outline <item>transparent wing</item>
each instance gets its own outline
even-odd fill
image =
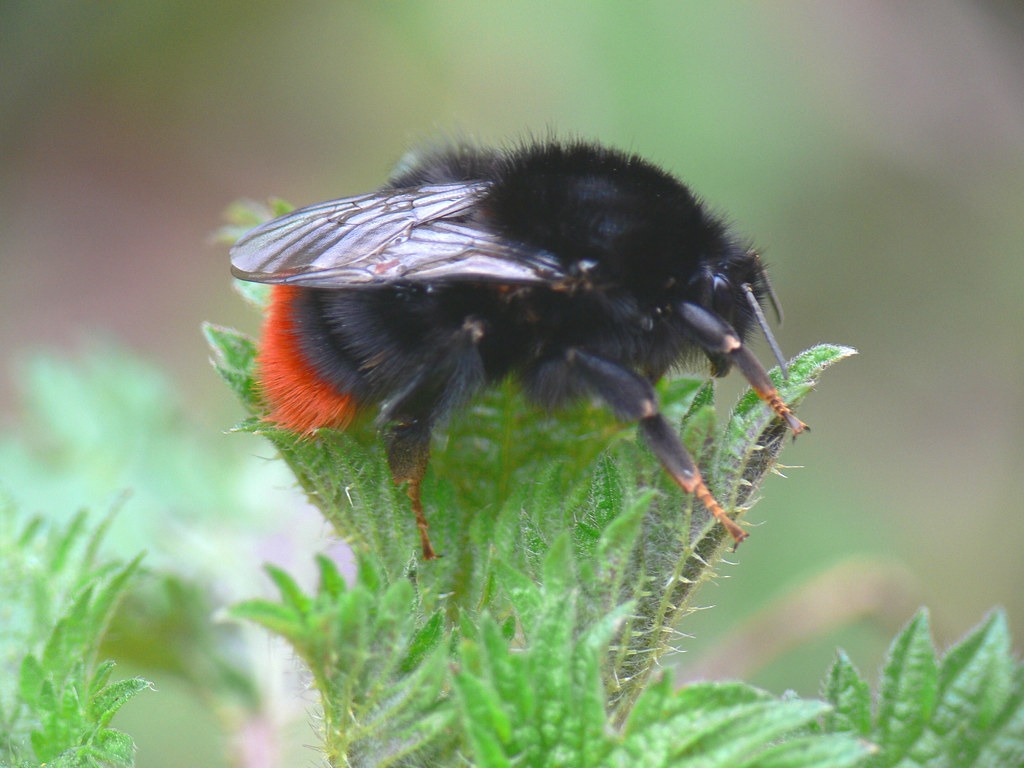
[[[399,282],[469,281],[474,280],[516,283],[550,282],[564,276],[556,259],[542,251],[512,244],[463,220],[489,186],[490,182],[468,182],[386,191],[310,205],[260,226],[243,236],[231,250],[232,272],[238,277],[250,281],[320,287],[375,285]]]

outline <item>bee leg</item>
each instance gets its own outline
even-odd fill
[[[427,522],[422,503],[421,484],[427,470],[432,427],[437,421],[469,399],[482,386],[484,379],[483,364],[476,346],[484,334],[482,321],[469,315],[446,341],[447,353],[423,363],[420,371],[405,388],[382,407],[381,420],[392,423],[385,435],[386,453],[395,483],[408,483],[407,491],[419,530],[424,560],[439,558],[430,542]]]
[[[622,366],[580,350],[570,350],[569,362],[590,388],[607,403],[620,419],[638,422],[641,433],[650,448],[674,482],[687,493],[694,495],[725,528],[737,545],[749,536],[726,512],[711,494],[696,465],[675,431],[660,413],[655,391],[649,381]]]
[[[693,333],[696,342],[712,357],[723,356],[738,367],[755,392],[781,418],[785,421],[795,436],[809,429],[782,400],[776,388],[762,365],[743,343],[731,325],[714,313],[696,304],[685,302],[678,306],[682,318]]]
[[[428,524],[424,513],[421,496],[421,484],[428,465],[431,428],[420,420],[413,419],[392,425],[388,430],[385,437],[386,452],[389,465],[395,483],[408,482],[407,494],[411,502],[419,533],[424,561],[438,558],[428,536]]]
[[[647,443],[675,482],[685,491],[695,496],[704,506],[723,526],[733,538],[735,548],[750,535],[732,519],[719,504],[707,487],[694,461],[682,443],[677,433],[660,414],[639,421],[640,429]]]

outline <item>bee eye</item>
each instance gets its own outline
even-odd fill
[[[711,301],[711,308],[720,316],[730,321],[734,318],[735,296],[731,282],[725,277],[719,274],[715,274],[712,280]]]

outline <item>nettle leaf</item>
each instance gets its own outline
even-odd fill
[[[122,706],[139,693],[148,689],[152,690],[154,686],[149,682],[138,677],[119,681],[103,687],[90,697],[89,706],[90,717],[98,724],[105,727]]]
[[[646,689],[625,725],[621,742],[605,764],[613,766],[723,766],[767,766],[792,768],[818,766],[834,767],[861,765],[869,752],[869,746],[853,737],[837,735],[821,737],[811,733],[815,720],[828,708],[821,702],[776,699],[768,694],[740,683],[699,683],[675,692],[665,678]]]
[[[314,504],[359,553],[372,553],[381,583],[411,582],[415,588],[407,610],[419,618],[407,630],[408,659],[431,658],[454,647],[442,638],[458,634],[464,610],[473,623],[486,612],[495,617],[504,646],[523,643],[523,633],[545,616],[543,589],[578,596],[570,635],[580,637],[623,604],[635,607],[616,624],[617,634],[597,668],[612,723],[623,723],[663,654],[672,649],[673,628],[688,610],[694,590],[709,577],[729,542],[700,506],[668,481],[650,453],[633,439],[633,431],[587,403],[559,416],[539,415],[508,385],[487,393],[452,423],[434,453],[423,491],[432,537],[446,557],[426,564],[417,562],[418,539],[406,497],[391,479],[377,434],[357,424],[345,433],[324,430],[311,438],[295,436],[258,421],[260,405],[253,393],[250,343],[229,334],[209,334],[228,382],[240,382],[244,403],[256,417],[242,427],[266,436],[275,445]],[[763,404],[745,397],[724,427],[717,426],[711,383],[684,380],[660,387],[666,411],[684,419],[681,433],[723,499],[746,504],[784,444],[782,427]],[[246,603],[238,612],[289,638],[299,654],[312,665],[318,655],[309,627],[295,616],[303,611],[296,587],[277,575],[283,603]],[[824,368],[852,353],[848,348],[828,346],[810,350],[793,361],[787,386],[793,399],[804,397]],[[466,733],[482,754],[515,754],[501,728],[466,724]],[[548,682],[560,681],[543,700],[553,707],[570,671],[550,661],[539,673],[545,680],[522,689],[531,693]],[[483,713],[489,705],[478,680],[462,683],[465,704]],[[360,602],[349,596],[351,614],[344,625],[358,628],[380,596]],[[347,705],[333,701],[330,673],[314,667],[327,708],[342,712]],[[564,638],[536,632],[526,640],[564,649]],[[359,634],[333,639],[360,648]],[[397,660],[398,670],[409,671],[409,661]]]
[[[291,607],[270,601],[257,599],[242,602],[232,607],[231,614],[236,619],[251,621],[291,642],[298,640],[303,636],[304,626],[302,617],[294,611]]]
[[[717,441],[711,468],[709,482],[721,502],[732,508],[741,507],[750,500],[775,462],[788,436],[788,430],[751,390],[738,401],[725,427],[723,439]],[[788,363],[789,376],[785,379],[777,368],[769,373],[783,400],[792,408],[797,408],[813,389],[822,373],[837,362],[857,354],[855,349],[841,345],[821,344],[802,353]]]
[[[113,715],[128,701],[151,684],[137,677],[111,682],[114,666],[112,661],[96,661],[99,646],[114,613],[138,569],[141,557],[123,566],[99,561],[97,554],[100,536],[108,529],[106,521],[91,532],[85,514],[79,514],[64,528],[49,527],[36,517],[18,532],[13,507],[0,508],[0,550],[4,564],[0,585],[6,623],[0,637],[0,652],[5,674],[0,676],[0,765],[26,764],[128,766],[133,765],[134,745],[129,737],[108,727]]]
[[[847,768],[864,765],[866,756],[871,751],[868,745],[845,738],[824,736],[825,737],[798,737],[769,747],[750,760],[739,764],[746,768],[795,768],[799,766],[829,768]]]
[[[629,607],[606,617],[583,636],[573,637],[575,600],[555,601],[549,594],[539,623],[522,649],[511,649],[501,639],[498,625],[485,616],[478,630],[466,629],[462,645],[462,667],[454,680],[461,721],[467,732],[474,766],[607,766],[669,768],[673,766],[805,768],[841,768],[863,764],[871,746],[851,734],[818,734],[814,726],[829,708],[821,702],[780,699],[740,683],[692,685],[676,692],[667,676],[646,689],[622,727],[614,724],[605,705],[600,671],[610,642]]]
[[[211,361],[215,369],[249,413],[259,412],[260,403],[253,374],[256,356],[256,346],[251,338],[235,330],[204,322],[202,330],[213,355]]]
[[[510,380],[487,390],[437,430],[422,491],[433,544],[445,557],[421,563],[417,531],[404,489],[393,484],[375,423],[357,421],[344,432],[322,430],[311,436],[296,436],[267,424],[254,380],[255,344],[242,334],[207,325],[214,364],[250,414],[237,430],[261,434],[274,445],[313,504],[357,553],[361,574],[347,587],[332,569],[323,572],[317,594],[307,595],[282,574],[272,574],[282,599],[247,603],[234,612],[285,636],[310,667],[323,702],[328,759],[340,764],[415,753],[414,763],[445,764],[444,758],[472,753],[477,765],[598,765],[614,751],[625,756],[667,716],[682,716],[654,706],[643,724],[633,716],[660,659],[671,650],[676,624],[690,609],[693,593],[713,572],[729,542],[701,505],[674,485],[636,435],[635,425],[620,423],[601,405],[584,401],[553,415],[538,411]],[[662,411],[675,422],[717,497],[741,515],[783,446],[784,428],[768,407],[748,395],[725,420],[716,411],[711,382],[682,378],[657,384]],[[821,704],[786,704],[776,722],[769,713],[781,703],[769,697],[713,720],[692,745],[693,754],[761,755],[779,765],[800,765],[796,753],[821,756],[850,749],[851,738],[800,731],[806,723],[825,714]],[[809,392],[820,373],[853,350],[827,345],[809,350],[793,360],[781,393],[793,406]],[[666,756],[685,754],[678,727],[664,731]],[[443,736],[413,723],[459,724]],[[247,301],[263,307],[266,294],[245,287]],[[714,733],[732,734],[719,744]]]
[[[824,690],[824,698],[833,703],[834,709],[824,719],[825,729],[833,732],[850,731],[866,738],[870,736],[872,725],[872,706],[870,686],[863,680],[845,653],[840,651],[829,673]]]
[[[446,672],[447,649],[441,644],[440,618],[436,614],[421,620],[415,612],[414,587],[407,578],[389,582],[369,556],[361,558],[355,581],[347,585],[335,566],[324,557],[318,558],[320,582],[315,593],[307,594],[292,578],[276,567],[267,569],[281,596],[278,602],[263,600],[245,602],[232,610],[233,616],[256,622],[287,639],[311,671],[322,702],[322,722],[325,755],[336,764],[394,765],[410,754],[434,754],[453,716],[441,697]]]
[[[898,761],[921,736],[934,710],[938,684],[938,664],[931,638],[927,613],[921,611],[897,638],[890,649],[887,660],[882,672],[878,718],[877,739],[885,754]]]
[[[827,699],[835,706],[835,712],[822,721],[825,729],[835,732],[854,732],[876,743],[878,751],[869,764],[873,767],[910,766],[1013,766],[1024,764],[1024,667],[1013,658],[1005,614],[997,611],[938,660],[930,635],[927,612],[921,611],[893,642],[882,672],[877,712],[872,720],[865,717],[865,684],[842,655],[833,666],[825,690]]]
[[[258,283],[236,279],[233,283],[233,286],[236,291],[245,301],[258,310],[264,310],[269,306],[272,286],[268,284]]]
[[[463,667],[454,680],[462,722],[478,765],[595,765],[610,746],[605,733],[607,722],[600,665],[611,633],[621,617],[617,616],[583,636],[574,638],[576,599],[569,593],[545,593],[543,609],[536,615],[537,624],[528,628],[522,649],[510,648],[497,622],[488,616],[481,617],[479,629],[464,628],[461,652]]]

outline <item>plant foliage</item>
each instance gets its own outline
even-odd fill
[[[630,429],[586,402],[557,416],[538,413],[508,383],[486,394],[450,423],[435,448],[424,491],[433,540],[446,557],[422,564],[407,498],[391,479],[373,423],[301,438],[262,421],[264,407],[254,380],[255,344],[231,328],[205,327],[215,367],[250,414],[236,429],[266,436],[293,471],[300,487],[357,554],[359,570],[349,584],[327,559],[319,559],[320,585],[309,595],[279,568],[268,571],[282,597],[243,603],[235,612],[286,638],[309,668],[322,704],[324,751],[331,765],[684,765],[854,765],[868,750],[853,734],[822,733],[815,725],[829,708],[821,702],[782,701],[739,683],[692,686],[679,692],[654,674],[660,659],[674,648],[675,627],[690,609],[694,590],[710,577],[731,542],[704,510],[670,482]],[[712,385],[684,378],[661,385],[659,394],[716,495],[742,516],[785,443],[785,430],[752,394],[742,398],[725,423],[717,422]],[[842,346],[820,345],[794,359],[788,379],[774,377],[783,397],[795,407],[825,369],[854,352]],[[266,301],[264,289],[245,286],[244,296],[259,306]]]
[[[961,768],[1006,768],[1024,765],[1024,666],[1013,659],[1006,616],[996,610],[978,627],[939,658],[930,637],[928,612],[920,611],[892,644],[882,671],[878,699],[873,704],[868,685],[841,651],[828,674],[823,693],[835,709],[823,720],[824,728],[833,733],[850,733],[875,744],[878,750],[867,764],[871,768],[942,766]]]
[[[113,680],[114,662],[98,660],[99,645],[116,608],[138,568],[139,557],[126,565],[99,561],[97,551],[108,522],[89,533],[85,513],[80,513],[63,529],[47,525],[39,516],[24,522],[9,503],[0,504],[0,612],[0,764],[4,766],[133,766],[135,745],[128,735],[111,727],[111,719],[124,704],[151,684],[140,678]]]

